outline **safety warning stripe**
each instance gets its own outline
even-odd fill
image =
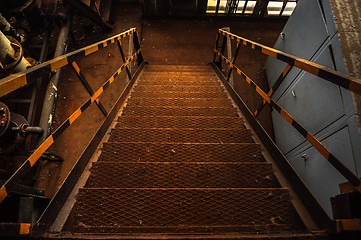
[[[259,51],[264,54],[280,60],[298,68],[299,68],[324,79],[337,85],[344,88],[356,93],[361,94],[361,79],[357,79],[338,72],[334,70],[325,67],[316,63],[303,59],[297,57],[269,47],[263,45],[233,34],[222,29],[219,29],[219,33],[224,36],[228,36],[232,39],[234,39],[238,42],[242,42],[243,45],[251,47],[251,48]]]
[[[125,68],[141,51],[139,50],[133,54],[106,82],[80,107],[48,137],[20,167],[7,181],[0,189],[0,204],[7,196],[10,189],[29,172],[32,167],[38,160],[42,155],[54,142],[71,124],[77,120],[82,113],[94,102],[98,99],[101,94],[113,83],[115,79]]]
[[[17,236],[21,237],[23,236],[30,235],[31,231],[31,224],[29,223],[0,223],[0,229],[5,231],[1,232],[0,230],[0,238],[3,239],[3,237],[8,237],[13,236],[11,237]]]
[[[131,29],[122,33],[107,39],[91,45],[72,52],[58,57],[48,61],[35,66],[25,71],[15,74],[9,76],[0,80],[0,97],[10,93],[15,90],[27,85],[32,82],[35,76],[39,76],[42,74],[49,74],[54,71],[82,57],[87,56],[97,51],[102,48],[104,48],[111,44],[115,43],[116,41],[124,38],[136,32],[136,28],[131,28]]]
[[[291,65],[287,64],[283,71],[278,78],[275,83],[272,87],[267,94],[270,98],[273,95],[283,81],[290,71],[291,71],[292,67]],[[254,116],[257,117],[259,113],[260,113],[267,102],[264,100],[263,100],[261,105],[254,111]]]
[[[357,219],[339,219],[335,220],[336,228],[336,232],[352,231],[359,232],[361,231],[361,219],[359,218]]]
[[[354,185],[357,191],[361,192],[361,180],[352,172],[340,161],[319,141],[308,131],[300,124],[288,113],[282,108],[274,101],[253,81],[241,70],[237,67],[233,65],[231,66],[229,60],[217,50],[217,55],[220,57],[236,71],[238,75],[240,75],[246,82],[248,84],[255,89],[256,92],[268,103],[288,122],[318,150],[318,152],[332,164],[352,185]]]

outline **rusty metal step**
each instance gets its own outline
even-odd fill
[[[132,92],[131,96],[134,97],[143,97],[148,98],[152,97],[155,98],[161,96],[165,98],[222,98],[227,97],[226,93],[221,91],[211,91],[205,92],[207,91],[190,92],[186,92],[166,91],[134,91],[136,92]]]
[[[142,73],[140,77],[143,78],[150,76],[156,76],[162,78],[164,77],[167,78],[170,76],[210,76],[217,77],[216,73],[213,71],[214,72],[208,71],[168,71],[164,72],[160,71],[156,72],[149,71],[149,72],[146,71]]]
[[[204,75],[200,74],[195,76],[196,75],[176,75],[168,74],[170,75],[165,75],[157,76],[154,71],[152,74],[145,74],[140,77],[139,78],[138,82],[147,81],[153,81],[157,80],[164,81],[172,81],[170,80],[179,81],[206,81],[215,83],[219,84],[220,82],[219,78],[215,75]]]
[[[237,117],[238,115],[236,108],[232,107],[204,107],[200,108],[188,107],[156,107],[152,106],[146,107],[134,107],[128,106],[122,111],[124,116],[132,115],[143,116],[224,116]]]
[[[82,188],[79,192],[75,206],[74,232],[108,232],[128,233],[147,232],[182,232],[205,231],[209,232],[226,230],[256,232],[267,232],[296,229],[301,229],[297,222],[289,197],[288,190],[271,188],[255,189],[249,188],[243,189],[145,189],[96,188]]]
[[[325,231],[314,231],[310,232],[306,231],[298,232],[287,231],[283,231],[279,233],[262,233],[258,232],[254,233],[236,233],[234,232],[224,233],[215,232],[210,234],[197,232],[187,233],[153,233],[121,234],[123,233],[115,234],[109,234],[103,233],[99,234],[93,233],[70,233],[66,232],[59,234],[55,233],[51,233],[47,234],[47,237],[43,237],[42,240],[55,239],[69,240],[76,239],[83,239],[106,240],[129,240],[133,239],[144,240],[144,239],[151,240],[167,239],[180,240],[202,239],[213,240],[231,239],[233,240],[237,239],[242,240],[329,240],[331,239]]]
[[[86,187],[95,188],[270,188],[281,187],[274,175],[271,164],[265,163],[210,163],[182,163],[178,162],[166,163],[123,163],[95,162],[91,169],[91,175],[86,184]]]
[[[172,71],[187,71],[200,72],[205,71],[210,72],[214,72],[213,68],[211,66],[203,65],[155,65],[151,64],[153,65],[146,65],[145,67],[145,71],[148,72],[157,71],[155,72],[167,71],[165,72]]]
[[[134,87],[134,91],[172,91],[189,92],[193,92],[202,91],[206,92],[213,91],[211,92],[218,91],[224,91],[224,90],[221,86],[215,85],[210,86],[206,85],[200,86],[196,84],[198,83],[195,83],[191,85],[167,85],[163,84],[157,85],[137,85]]]
[[[145,79],[139,80],[137,84],[142,86],[146,85],[164,85],[162,84],[169,85],[196,85],[200,87],[205,86],[211,86],[215,85],[218,86],[216,79],[202,78],[199,77],[185,78],[184,77],[176,78],[171,77],[162,79],[157,77],[158,78],[143,78]]]
[[[98,161],[111,162],[263,162],[265,161],[263,157],[260,145],[255,143],[227,144],[187,144],[145,143],[106,142],[103,146],[101,155]]]
[[[122,116],[118,118],[117,128],[158,128],[219,128],[223,129],[227,128],[236,129],[246,129],[246,128],[242,119],[235,117],[207,117],[171,116],[150,116],[152,117],[144,116],[139,116],[135,115],[133,116]]]
[[[231,102],[228,98],[143,98],[131,97],[128,102],[127,106],[162,106],[195,107],[231,107],[233,106]]]
[[[253,143],[254,141],[252,138],[251,133],[249,129],[242,130],[236,129],[150,129],[134,128],[128,129],[116,128],[111,131],[110,135],[109,142],[150,142],[179,143]]]

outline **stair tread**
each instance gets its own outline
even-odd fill
[[[127,106],[123,111],[122,115],[126,116],[127,115],[155,116],[234,116],[238,116],[237,109],[232,106],[224,107],[188,107],[166,106]]]
[[[134,87],[134,91],[177,91],[188,92],[201,91],[199,90],[206,91],[224,91],[224,90],[221,86],[209,85],[200,85],[203,87],[201,87],[195,83],[191,85],[175,85],[169,84],[149,85],[141,85],[140,83],[135,86]]]
[[[293,221],[294,214],[287,189],[276,188],[252,189],[248,188],[242,189],[128,189],[106,188],[84,188],[79,190],[78,200],[75,205],[76,212],[82,213],[75,216],[75,221],[74,226],[107,226],[108,230],[113,227],[117,228],[123,226],[145,227],[200,226],[239,226],[246,225],[257,229],[256,225],[266,225],[269,229],[282,227],[286,229],[295,228],[296,223]],[[138,228],[133,228],[136,233]]]
[[[201,117],[167,116],[154,116],[150,117],[146,116],[136,116],[122,116],[118,119],[117,128],[129,128],[133,127],[146,128],[222,128],[245,129],[244,121],[240,118],[232,117]]]
[[[134,97],[147,97],[145,98],[161,96],[165,98],[193,98],[222,98],[227,97],[225,93],[221,91],[197,92],[185,92],[177,91],[179,92],[173,91],[174,92],[166,91],[134,91],[136,92],[132,92],[131,96]]]
[[[128,102],[126,106],[176,106],[199,107],[226,107],[224,106],[232,107],[232,104],[228,98],[160,98],[162,97],[156,98],[143,98],[131,97]]]
[[[91,175],[85,187],[133,188],[243,188],[247,187],[252,188],[262,187],[263,188],[280,187],[274,175],[271,164],[265,163],[173,163],[133,163],[95,162],[91,169]]]
[[[171,71],[147,71],[142,73],[141,78],[143,78],[146,76],[157,76],[163,78],[161,77],[178,76],[212,76],[216,77],[217,76],[214,72],[204,71],[180,71],[171,69]]]
[[[134,161],[138,162],[193,162],[197,161],[206,162],[264,162],[260,145],[253,143],[229,144],[225,143],[221,144],[183,144],[147,143],[128,143],[106,142],[103,146],[101,155],[99,161],[130,162]]]
[[[246,129],[242,130],[234,129],[189,129],[141,129],[137,128],[127,129],[116,128],[111,131],[109,142],[113,141],[128,142],[170,142],[193,143],[245,143],[247,142],[252,143],[253,141],[250,130]]]
[[[205,80],[198,78],[189,79],[185,80],[184,78],[176,79],[160,79],[158,78],[153,80],[149,79],[146,81],[143,80],[136,85],[142,86],[157,85],[177,85],[186,86],[188,85],[195,86],[195,85],[200,87],[201,88],[204,86],[210,86],[214,85],[215,81],[210,79]]]

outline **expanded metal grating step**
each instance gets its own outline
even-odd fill
[[[203,71],[210,72],[214,72],[212,68],[212,67],[204,65],[205,66],[193,65],[155,65],[151,64],[153,65],[146,65],[145,67],[145,71],[148,72],[160,72],[179,71],[184,71],[201,72],[205,72]]]
[[[202,90],[202,92],[206,92],[213,91],[211,92],[218,91],[224,91],[223,87],[217,86],[212,86],[201,84],[201,88],[196,82],[190,85],[174,85],[170,84],[166,85],[167,84],[151,85],[143,85],[139,84],[134,87],[134,91],[170,91],[189,92],[196,92]]]
[[[136,116],[121,116],[118,120],[117,128],[176,128],[217,128],[224,129],[228,128],[235,129],[245,129],[244,123],[240,118],[232,117],[199,117],[167,116],[154,116],[150,117],[146,116]]]
[[[195,77],[191,76],[183,76],[171,77],[171,76],[160,78],[156,76],[147,76],[138,84],[141,85],[163,85],[161,84],[170,85],[193,85],[191,84],[200,85],[208,85],[212,86],[217,79],[216,77],[200,76]]]
[[[111,135],[108,142],[148,142],[189,143],[252,143],[253,141],[250,130],[246,129],[245,130],[231,129],[233,130],[227,129],[159,129],[146,129],[138,128],[126,129],[116,128],[111,131]]]
[[[160,95],[165,98],[216,98],[222,98],[226,97],[226,92],[216,91],[210,92],[212,91],[206,92],[186,92],[166,91],[162,91],[164,92],[158,91],[138,91],[132,93],[132,97],[143,97],[147,98],[152,97],[156,97]]]
[[[198,107],[232,107],[232,105],[228,98],[223,98],[139,98],[133,97],[128,100],[127,106],[176,106],[181,107],[185,106],[185,107],[189,106]]]
[[[111,232],[142,232],[142,230],[160,232],[179,231],[187,227],[203,228],[210,232],[214,226],[219,232],[222,228],[255,232],[266,232],[274,230],[289,230],[296,227],[300,228],[297,222],[289,198],[287,189],[276,189],[272,188],[266,189],[188,189],[184,188],[178,189],[149,189],[85,188],[80,190],[75,207],[76,214],[74,224],[76,232],[100,232],[104,231]]]
[[[192,107],[156,107],[152,106],[146,107],[135,107],[127,106],[123,111],[122,115],[127,115],[150,116],[228,116],[237,117],[238,113],[234,107],[207,107],[199,108],[201,107],[196,108]]]
[[[178,163],[159,163],[155,162],[151,163],[120,163],[98,162],[92,166],[91,175],[87,183],[86,187],[97,188],[187,188],[265,188],[280,187],[274,175],[271,164],[265,163]]]
[[[156,76],[161,78],[164,77],[166,78],[170,76],[171,75],[176,77],[187,76],[192,76],[196,77],[201,76],[207,76],[214,77],[218,76],[213,72],[203,71],[202,72],[196,71],[180,71],[170,70],[172,71],[162,72],[163,71],[158,72],[154,72],[150,71],[151,72],[146,72],[142,73],[142,78],[145,78],[149,76]]]
[[[194,162],[198,161],[205,162],[264,162],[260,145],[255,143],[235,144],[198,144],[185,144],[181,143],[177,144],[151,143],[124,143],[108,142],[103,145],[102,153],[98,161],[115,162]]]

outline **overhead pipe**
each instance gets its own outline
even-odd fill
[[[42,112],[40,119],[39,126],[40,128],[44,129],[43,134],[39,137],[37,141],[37,145],[40,145],[51,133],[51,128],[53,121],[53,116],[55,112],[56,105],[58,94],[58,87],[60,79],[61,69],[57,69],[55,73],[51,78],[48,85],[44,100]],[[65,11],[65,22],[60,29],[57,43],[54,55],[54,58],[65,54],[68,45],[67,43],[72,21],[71,10],[67,7]]]

